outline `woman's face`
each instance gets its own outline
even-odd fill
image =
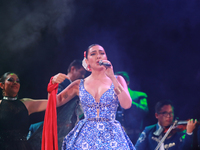
[[[17,96],[18,93],[20,88],[20,84],[18,76],[15,74],[9,74],[6,79],[3,85],[2,86],[3,91],[4,89],[5,94],[4,96],[14,97]]]
[[[88,60],[88,65],[93,68],[98,66],[98,67],[100,66],[99,63],[100,60],[107,60],[107,57],[105,51],[103,47],[99,45],[96,45],[92,47],[88,50],[87,62]]]

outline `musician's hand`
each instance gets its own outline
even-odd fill
[[[187,133],[192,133],[195,128],[195,126],[197,122],[197,120],[193,121],[193,119],[190,119],[188,122],[186,127]]]
[[[52,81],[53,85],[55,83],[59,83],[63,82],[67,77],[68,79],[67,75],[66,75],[62,73],[59,73],[53,77]]]

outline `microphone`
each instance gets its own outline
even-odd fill
[[[99,65],[103,65],[107,67],[110,67],[111,65],[111,64],[104,62],[103,63],[101,59],[99,62]]]

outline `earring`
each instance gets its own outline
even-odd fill
[[[87,70],[91,72],[91,68],[90,65],[88,65]]]

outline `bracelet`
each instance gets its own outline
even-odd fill
[[[116,88],[114,88],[114,93],[115,91],[116,95],[118,95],[124,90],[122,86],[120,85]]]

